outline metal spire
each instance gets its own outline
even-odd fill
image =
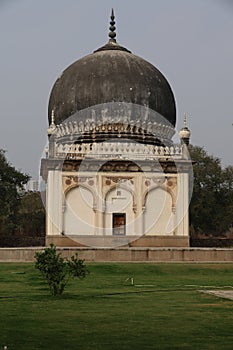
[[[187,128],[187,117],[185,112],[184,115],[184,128]]]
[[[110,41],[116,42],[115,36],[116,38],[116,34],[115,29],[116,31],[115,23],[115,19],[114,10],[112,7],[111,18],[110,24],[109,31],[110,29],[109,35]]]
[[[96,52],[108,50],[115,50],[124,51],[130,53],[132,52],[128,50],[128,49],[124,47],[119,45],[116,40],[116,33],[115,20],[114,9],[112,8],[111,14],[110,19],[111,17],[109,30],[110,30],[109,35],[108,33],[109,39],[108,43],[94,51],[94,53]]]

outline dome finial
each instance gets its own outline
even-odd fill
[[[112,8],[111,14],[110,19],[111,17],[109,30],[110,30],[109,35],[108,33],[109,39],[108,43],[94,51],[94,53],[96,52],[108,50],[115,50],[124,51],[130,53],[132,52],[128,50],[128,49],[124,47],[119,45],[116,40],[116,35],[115,18],[114,9]]]
[[[110,29],[109,36],[111,42],[116,42],[115,36],[116,38],[116,34],[115,29],[116,31],[115,23],[115,19],[114,10],[112,7],[111,18],[110,24],[109,31]]]

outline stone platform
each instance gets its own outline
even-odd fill
[[[46,235],[46,246],[48,246],[52,243],[57,247],[95,247],[100,248],[104,247],[123,248],[162,248],[169,247],[178,248],[180,247],[185,248],[189,247],[189,236],[164,236],[166,235],[160,236],[158,235],[154,236],[150,235],[132,236],[108,236],[84,235],[86,236],[78,235],[80,236],[74,235],[75,236],[69,235],[70,236],[64,235],[65,236],[57,235]]]

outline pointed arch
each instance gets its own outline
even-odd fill
[[[69,187],[65,194],[65,208],[63,215],[63,230],[64,234],[69,235],[93,235],[95,232],[95,220],[94,201],[94,197],[93,192],[88,186],[82,185],[77,184]]]
[[[173,214],[173,205],[174,195],[164,186],[159,185],[155,185],[144,193],[144,205],[143,210],[144,226],[144,230],[145,234],[150,235],[164,235],[171,234],[172,228],[170,224],[171,218]]]
[[[161,189],[166,192],[171,196],[172,202],[172,211],[175,207],[175,201],[176,199],[174,194],[172,190],[164,185],[160,185],[156,184],[157,185],[152,186],[146,190],[143,194],[142,203],[143,208],[145,208],[146,204],[147,197],[149,192],[154,190],[157,189]]]
[[[116,184],[112,184],[107,190],[104,195],[104,202],[106,202],[107,195],[113,190],[118,187],[121,189],[122,189],[129,192],[132,196],[133,202],[132,200],[133,205],[132,208],[135,214],[137,210],[137,208],[136,195],[133,189],[128,187],[129,186],[124,185],[124,183],[122,183],[121,182],[120,187],[118,183]]]
[[[72,184],[67,188],[64,190],[64,194],[65,198],[66,198],[69,192],[73,189],[77,187],[80,187],[85,189],[91,192],[93,197],[93,210],[96,210],[97,206],[97,195],[95,191],[94,192],[93,188],[85,184],[73,183],[75,184]]]

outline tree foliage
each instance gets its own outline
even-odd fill
[[[37,252],[35,255],[36,262],[35,263],[35,268],[39,270],[48,283],[52,295],[61,295],[63,292],[68,282],[71,278],[77,278],[81,279],[85,278],[88,273],[87,267],[84,263],[84,260],[78,259],[77,253],[69,260],[62,257],[61,253],[57,253],[56,248],[52,243],[50,247],[46,248],[41,252]]]
[[[23,235],[32,237],[44,235],[45,231],[45,209],[39,192],[26,192],[22,197],[18,213],[19,233]]]
[[[30,177],[27,175],[15,169],[7,160],[5,155],[5,151],[0,150],[0,233],[11,233],[15,231],[17,227],[17,216],[20,204],[20,202],[23,192],[24,186],[28,181]]]
[[[190,146],[189,149],[191,158],[194,162],[193,168],[194,174],[194,184],[192,197],[190,205],[190,222],[195,234],[202,233],[206,235],[213,235],[217,236],[227,232],[232,225],[233,219],[233,167],[229,166],[225,168],[222,167],[220,159],[216,157],[208,155],[204,148],[195,146]]]

